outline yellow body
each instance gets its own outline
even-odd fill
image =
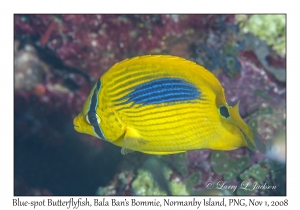
[[[116,64],[103,75],[94,87],[85,103],[82,111],[74,120],[75,129],[80,132],[92,135],[110,142],[123,148],[121,153],[125,154],[131,151],[138,151],[151,154],[170,154],[205,148],[217,150],[232,150],[250,144],[257,146],[257,141],[261,141],[258,135],[254,134],[250,128],[241,118],[238,111],[238,105],[231,107],[227,105],[223,88],[215,76],[203,67],[195,63],[179,57],[163,55],[159,56],[152,56],[148,55],[125,60]],[[228,112],[229,116],[220,113],[220,107]]]

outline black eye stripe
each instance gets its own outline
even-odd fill
[[[97,126],[99,124],[97,118],[96,113],[92,112],[89,112],[88,115],[88,119],[91,125],[93,126]]]
[[[97,117],[96,113],[96,109],[98,104],[98,96],[101,86],[101,82],[99,79],[96,85],[96,88],[95,88],[92,96],[91,99],[89,110],[87,116],[90,123],[93,127],[93,129],[98,136],[99,138],[104,140],[106,139],[100,127]]]
[[[227,118],[230,116],[228,110],[226,106],[220,106],[219,109],[219,111],[222,117]]]
[[[89,110],[89,113],[92,112],[96,113],[96,108],[98,101],[97,102],[98,95],[99,89],[100,91],[100,87],[101,83],[100,85],[100,79],[97,83],[96,87],[92,96]]]

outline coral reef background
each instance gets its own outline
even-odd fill
[[[14,16],[14,195],[21,195],[248,195],[286,195],[285,149],[286,107],[286,74],[285,53],[286,19],[285,15],[109,15],[27,15],[19,14]],[[212,71],[219,79],[225,88],[228,104],[233,105],[240,101],[240,113],[250,126],[258,131],[268,146],[268,152],[265,156],[258,152],[243,148],[227,152],[204,150],[190,151],[182,154],[163,156],[154,156],[138,153],[133,153],[125,156],[121,155],[119,148],[90,136],[77,133],[73,128],[73,118],[80,110],[90,90],[99,77],[115,63],[127,58],[147,54],[172,54],[192,60]],[[224,182],[228,185],[239,185],[246,181],[252,185],[256,182],[276,186],[276,189],[239,190],[233,191],[216,189],[216,185],[211,189],[207,189],[207,182],[218,183]]]

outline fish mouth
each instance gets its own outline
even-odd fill
[[[75,117],[73,121],[74,128],[78,133],[80,130],[80,125],[79,127],[78,117]]]

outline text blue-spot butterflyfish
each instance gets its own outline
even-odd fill
[[[191,150],[207,148],[215,150],[233,150],[242,146],[256,147],[264,154],[265,150],[264,145],[259,135],[248,126],[239,115],[238,102],[233,108],[226,103],[224,90],[217,78],[210,72],[203,67],[191,61],[179,57],[166,55],[147,55],[124,60],[116,64],[105,73],[96,83],[84,104],[82,111],[74,118],[74,126],[76,131],[88,134],[107,141],[121,147],[122,154],[134,151],[159,155],[179,153]]]

